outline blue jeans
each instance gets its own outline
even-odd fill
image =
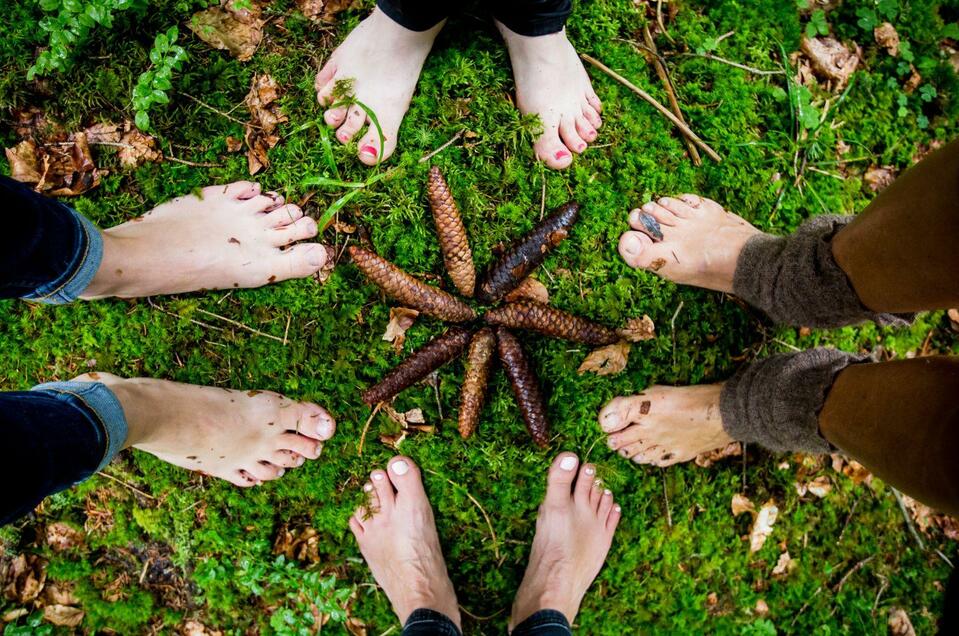
[[[460,632],[450,618],[441,613],[428,609],[417,609],[410,615],[405,624],[402,632],[403,636],[461,636]],[[555,610],[545,609],[535,613],[518,625],[512,632],[512,636],[572,636],[571,626],[563,614]]]
[[[46,496],[65,489],[101,469],[123,448],[127,435],[127,424],[122,407],[113,392],[100,382],[55,382],[40,385],[27,392],[0,392],[0,447],[6,451],[0,470],[0,526],[28,513]],[[91,282],[101,262],[103,250],[102,236],[95,226],[66,205],[43,196],[6,177],[0,177],[0,201],[4,202],[4,229],[0,234],[0,298],[19,298],[47,304],[62,304],[76,300]]]
[[[514,32],[524,36],[540,36],[561,32],[572,10],[572,0],[486,0],[482,4],[489,5],[493,16]],[[443,2],[438,0],[377,0],[377,6],[394,21],[411,31],[426,31],[448,17],[449,13],[456,8],[456,3]]]

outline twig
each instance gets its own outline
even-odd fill
[[[785,71],[781,70],[765,70],[756,68],[708,53],[681,53],[677,56],[684,57],[699,57],[715,61],[759,75],[767,76],[770,75],[785,75]]]
[[[814,593],[810,598],[800,609],[795,615],[791,623],[790,622],[790,627],[795,624],[799,617],[809,606],[812,602],[822,591],[823,587],[820,585]]]
[[[875,558],[875,554],[857,562],[844,576],[843,576],[833,590],[833,594],[838,594],[849,578],[868,563]]]
[[[497,560],[501,560],[498,545],[500,544],[492,524],[490,518],[483,507],[467,489],[461,485],[449,479],[430,469],[426,469],[427,472],[443,479],[453,486],[461,489],[480,511],[485,520],[492,538],[494,554]]]
[[[200,105],[236,123],[246,126],[250,126],[254,128],[260,128],[262,127],[251,122],[245,122],[229,114],[214,107],[191,95],[180,90],[180,94],[190,99]]]
[[[717,45],[724,40],[734,35],[735,34],[735,30],[731,30],[716,38],[715,42]]]
[[[372,421],[383,405],[383,402],[379,402],[374,408],[366,422],[362,431],[358,448],[358,456],[362,454],[366,436],[369,428]]]
[[[218,164],[203,162],[194,162],[176,157],[169,153],[165,158],[170,161],[186,165],[193,167],[214,168],[222,168],[225,166]]]
[[[219,319],[247,331],[282,343],[285,345],[284,339],[261,331],[239,322],[200,308],[196,308],[196,311],[208,316]]]
[[[541,202],[539,219],[542,220],[544,216],[545,212],[546,198],[546,181],[545,170],[542,170],[542,183]]]
[[[652,64],[664,86],[673,113],[684,123],[686,122],[678,102],[669,72],[659,53],[648,27],[644,24],[643,31],[644,41],[649,52],[648,59]],[[691,159],[696,166],[702,166],[702,160],[695,145],[691,139],[684,135],[684,141],[688,149]]]
[[[663,488],[665,505],[668,527],[672,528],[672,523],[671,514],[666,481],[665,474],[665,470],[662,470],[661,473]]]
[[[490,620],[501,614],[506,608],[502,608],[493,614],[488,616],[479,616],[468,611],[464,606],[460,604],[459,607],[461,611],[467,615],[475,620],[483,622]]]
[[[666,29],[663,19],[662,6],[662,0],[657,0],[656,12],[656,16],[657,24],[660,30],[663,34],[671,43],[675,41]]]
[[[670,322],[672,335],[673,353],[674,364],[675,363],[676,347],[675,322],[678,316],[684,305],[684,301],[681,300],[676,310],[671,318]]]
[[[292,313],[288,315],[287,325],[286,323],[283,339],[283,344],[285,347],[288,343],[288,335],[292,319]]]
[[[722,158],[704,141],[684,123],[648,93],[630,82],[625,78],[594,58],[582,53],[581,57],[594,66],[605,72],[648,102],[675,125],[701,149],[716,162],[721,162]]]
[[[871,615],[875,616],[876,611],[881,597],[885,591],[888,587],[889,583],[887,578],[877,575],[882,581],[882,583],[877,594],[872,608]]]
[[[197,325],[206,328],[221,332],[227,331],[226,329],[201,321],[172,312],[166,310],[153,303],[151,299],[148,296],[147,301],[149,306],[155,310],[175,318],[181,319],[185,319],[189,322]]]
[[[863,496],[864,495],[860,495],[854,502],[848,514],[842,529],[837,539],[837,543],[841,542],[844,535],[854,514],[857,507]]]
[[[924,542],[916,530],[900,493],[896,488],[891,488],[892,491],[897,501],[908,528],[913,537],[919,546],[921,550],[925,551],[926,548]]]
[[[133,491],[138,494],[156,502],[157,498],[145,492],[122,480],[103,471],[99,471],[98,474],[116,482]]]
[[[436,149],[420,158],[417,162],[424,163],[447,148],[458,140],[465,133],[462,129],[453,136],[453,137]]]
[[[955,567],[951,560],[939,549],[937,548],[935,551],[937,554],[949,567],[954,569]]]

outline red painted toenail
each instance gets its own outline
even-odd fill
[[[373,157],[377,157],[378,151],[374,146],[370,145],[366,145],[361,148],[360,152],[363,154],[367,154]]]
[[[558,161],[559,160],[563,159],[569,156],[569,152],[565,150],[560,150],[555,153],[555,157]]]

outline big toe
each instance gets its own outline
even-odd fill
[[[369,166],[374,166],[390,157],[395,149],[396,130],[383,127],[383,136],[382,140],[375,125],[371,124],[363,137],[358,143],[358,157],[361,162]]]
[[[544,133],[534,144],[534,148],[537,158],[542,161],[549,167],[553,169],[563,169],[569,166],[572,162],[572,154],[565,144],[561,140],[558,133],[558,129],[554,128]]]
[[[604,432],[610,433],[622,430],[629,424],[629,414],[631,398],[623,396],[619,396],[607,403],[600,412],[598,417],[599,423]]]
[[[407,494],[411,494],[415,495],[424,493],[421,475],[418,467],[409,457],[403,456],[397,456],[388,461],[388,475],[390,480],[397,491],[400,495]]]
[[[648,261],[648,254],[649,248],[653,245],[653,241],[647,234],[637,231],[628,231],[621,235],[618,248],[620,255],[628,265],[635,268],[644,267]]]
[[[305,278],[314,275],[324,267],[329,259],[329,251],[324,245],[317,243],[302,243],[280,251],[276,258],[283,263],[276,270],[286,272],[286,278],[291,279]],[[276,282],[279,278],[274,278],[272,282]]]
[[[545,502],[551,504],[560,505],[570,502],[572,484],[577,474],[576,470],[579,465],[579,458],[572,452],[562,452],[555,458],[549,470],[547,480],[547,490]]]

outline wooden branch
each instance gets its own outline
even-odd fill
[[[704,141],[684,123],[679,119],[668,109],[660,103],[647,92],[631,83],[625,78],[608,67],[598,60],[586,54],[581,54],[581,57],[594,66],[611,76],[653,106],[676,126],[713,160],[720,163],[723,159]]]

